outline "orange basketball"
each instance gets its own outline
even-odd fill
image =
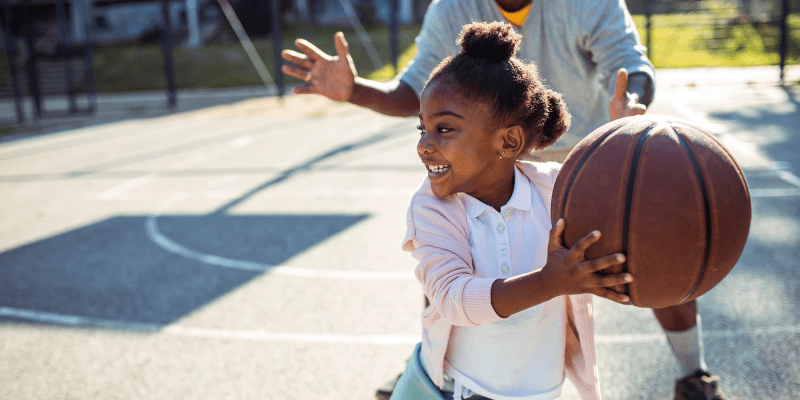
[[[564,245],[570,247],[594,229],[602,231],[601,239],[587,250],[587,259],[617,252],[626,253],[626,262],[611,272],[628,271],[635,277],[633,283],[613,289],[629,294],[633,304],[640,307],[662,308],[690,301],[712,289],[729,273],[739,259],[747,240],[751,217],[750,197],[745,177],[729,153],[712,134],[688,122],[671,117],[650,115],[619,119],[602,126],[578,143],[567,157],[557,178],[552,198],[551,219],[565,218]]]

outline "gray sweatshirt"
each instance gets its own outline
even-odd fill
[[[653,66],[646,56],[646,48],[642,45],[637,31],[623,0],[533,0],[529,13],[522,27],[516,30],[523,36],[517,56],[522,60],[535,62],[544,83],[552,89],[562,94],[572,116],[571,128],[561,141],[570,146],[601,125],[609,121],[608,104],[615,85],[617,69],[626,68],[629,73],[642,72],[647,74],[655,81]],[[432,70],[446,57],[457,54],[460,49],[456,41],[464,25],[474,21],[505,21],[494,0],[434,0],[428,9],[419,35],[416,39],[417,55],[398,76],[401,81],[407,83],[419,96]]]

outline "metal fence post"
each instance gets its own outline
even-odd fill
[[[780,54],[780,84],[785,85],[785,66],[788,43],[788,31],[787,20],[789,12],[789,0],[782,0],[782,12],[780,26],[781,31],[779,52]]]
[[[18,123],[25,123],[25,116],[23,108],[23,99],[20,85],[19,72],[17,66],[16,51],[16,47],[11,30],[11,14],[12,10],[6,0],[0,0],[2,4],[4,16],[3,27],[2,31],[4,36],[10,69],[15,103],[15,109]]]
[[[81,44],[84,63],[84,72],[87,85],[88,105],[88,111],[93,113],[97,108],[97,91],[95,81],[93,66],[93,51],[92,47],[93,43],[92,33],[90,21],[91,9],[92,6],[88,0],[80,1],[80,12],[85,17],[77,19],[81,25],[78,29],[73,29],[73,32],[81,32],[80,37]],[[73,40],[78,41],[77,36]]]
[[[652,22],[651,24],[652,15],[651,0],[643,0],[646,19],[646,34],[647,36],[646,41],[647,55],[648,59],[652,62],[652,45],[651,47],[652,39]]]
[[[65,0],[56,0],[55,4],[58,28],[58,51],[60,55],[58,61],[63,61],[65,64],[65,83],[67,91],[69,108],[69,113],[77,113],[77,108],[76,97],[73,78],[72,63],[72,53],[69,48],[70,46],[67,40],[69,36],[68,27],[66,19]]]
[[[399,0],[390,0],[390,42],[392,65],[395,75],[398,71],[399,43],[398,24],[399,16],[398,18],[399,8]]]
[[[281,57],[282,38],[281,25],[281,13],[279,0],[271,0],[272,37],[273,57],[275,69],[275,82],[277,86],[278,96],[282,97],[284,93],[283,75],[281,71],[282,58]]]
[[[168,105],[170,109],[174,109],[176,105],[176,92],[174,78],[174,73],[173,52],[171,34],[171,28],[169,8],[169,0],[161,0],[164,21],[162,25],[160,33],[163,53],[164,54],[165,74],[167,86]]]
[[[34,45],[33,30],[33,23],[29,8],[28,0],[21,1],[23,23],[22,24],[29,57],[27,61],[28,69],[28,80],[30,92],[33,98],[34,104],[34,114],[37,119],[42,117],[42,102],[40,90],[38,72],[36,66],[36,53]]]

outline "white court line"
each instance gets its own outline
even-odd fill
[[[304,199],[313,198],[350,197],[367,198],[406,198],[410,199],[417,189],[344,189],[338,190],[330,189],[321,189],[319,190],[295,191],[284,193],[268,193],[264,196],[275,197],[279,197],[283,199],[294,198],[302,198]],[[226,200],[234,200],[241,197],[243,192],[240,190],[206,190],[195,192],[185,192],[186,196],[186,200],[193,199]],[[101,199],[107,201],[140,201],[155,200],[155,195],[159,199],[163,199],[163,194],[146,194],[124,193],[126,194],[118,193],[112,198],[107,198]]]
[[[672,105],[674,109],[684,117],[713,134],[719,134],[725,131],[725,126],[722,124],[712,123],[702,114],[695,111],[685,104],[678,102],[674,102]]]
[[[116,329],[153,332],[161,330],[164,326],[163,324],[141,323],[93,318],[71,315],[52,313],[33,310],[13,308],[9,307],[0,307],[0,317],[11,317],[26,320],[65,326],[71,326],[92,327],[110,329]]]
[[[792,188],[753,189],[750,189],[751,197],[789,197],[800,196],[800,179],[790,171],[788,169],[788,162],[772,162],[769,169],[775,173],[780,179],[796,187]]]
[[[252,137],[248,135],[249,136],[243,136],[236,139],[230,142],[230,144],[229,144],[231,148],[239,148],[247,146],[253,143],[253,141]]]
[[[274,265],[244,260],[239,260],[201,252],[182,245],[170,239],[159,230],[157,220],[159,214],[172,205],[187,198],[185,193],[179,192],[168,198],[154,215],[148,216],[145,223],[145,229],[148,237],[154,243],[163,249],[179,256],[209,265],[226,268],[270,273],[288,276],[307,278],[341,279],[348,280],[414,280],[415,278],[411,271],[360,271],[338,270],[324,270],[283,265]]]
[[[289,332],[273,332],[265,331],[213,329],[193,327],[171,326],[165,328],[162,332],[170,335],[217,339],[235,339],[268,342],[291,342],[314,343],[341,344],[401,345],[414,344],[422,340],[419,335],[386,334],[366,335],[328,334],[293,333]]]
[[[267,342],[291,342],[341,344],[401,345],[418,343],[421,339],[419,335],[405,334],[384,334],[362,335],[302,333],[284,332],[275,332],[259,330],[235,330],[133,322],[93,318],[6,307],[0,307],[0,316],[64,326],[94,328],[126,330],[142,332],[151,332],[177,336],[216,339],[234,339]]]
[[[772,165],[772,169],[776,172],[779,177],[786,182],[800,188],[800,177],[798,177],[788,170],[789,166],[789,162],[774,162]]]
[[[781,189],[750,189],[750,194],[751,198],[764,198],[787,197],[791,197],[800,196],[800,188],[783,188]]]
[[[783,335],[800,334],[800,325],[788,325],[784,326],[775,326],[759,328],[754,328],[730,330],[707,330],[703,329],[703,337],[708,339],[725,338],[732,338],[746,336],[779,335]],[[607,344],[611,345],[618,344],[662,342],[666,343],[666,337],[664,333],[651,334],[641,334],[595,335],[595,341],[599,344]]]
[[[717,135],[724,146],[734,150],[738,153],[751,159],[769,162],[769,160],[758,152],[758,146],[754,143],[748,143],[740,140],[731,135],[724,134],[725,129],[724,125],[710,122],[705,115],[695,111],[683,103],[677,102],[673,102],[673,108],[684,117],[712,133]],[[783,180],[798,188],[754,189],[750,190],[751,197],[758,198],[781,197],[789,197],[800,196],[800,178],[790,172],[782,162],[771,162],[771,169]]]
[[[406,345],[420,342],[421,336],[412,334],[384,334],[362,335],[279,332],[259,330],[236,330],[121,321],[83,317],[7,307],[0,307],[0,317],[7,317],[66,326],[113,329],[150,332],[177,336],[216,339],[234,339],[267,342],[284,342],[307,343],[387,345]],[[800,334],[800,325],[787,325],[731,330],[704,330],[703,335],[707,339],[779,335],[783,336]],[[595,343],[602,345],[667,342],[663,333],[653,334],[604,334],[595,336]]]
[[[98,196],[98,200],[105,201],[110,199],[118,195],[126,192],[149,183],[154,180],[157,176],[153,174],[149,174],[129,181],[124,183],[102,192]]]

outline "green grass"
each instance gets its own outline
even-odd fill
[[[263,83],[239,41],[228,43],[212,43],[197,49],[191,49],[175,46],[174,59],[176,86],[180,88],[219,88],[241,86],[257,86]],[[164,59],[160,45],[142,45],[135,43],[118,44],[98,46],[95,51],[95,73],[98,91],[103,92],[148,90],[165,88]],[[391,64],[390,43],[388,28],[377,27],[369,31],[372,42],[384,64],[376,69],[364,47],[353,30],[344,30],[359,75],[375,79],[388,79],[395,75]],[[311,32],[301,32],[296,28],[289,27],[283,36],[282,49],[295,49],[294,39],[302,36],[329,54],[336,55],[332,37],[337,28],[317,28]],[[419,29],[418,24],[401,27],[399,42],[401,50],[405,49],[398,65],[404,65],[414,54],[413,41]],[[272,57],[273,51],[271,38],[254,38],[253,43],[273,79],[276,73]],[[285,84],[302,83],[296,79],[283,74]]]
[[[774,27],[722,22],[713,24],[711,15],[694,14],[690,15],[659,15],[652,18],[652,48],[650,53],[656,68],[675,68],[772,65],[778,64],[778,32]],[[263,84],[239,42],[234,40],[227,43],[211,43],[197,49],[190,49],[175,45],[174,57],[176,87],[185,89],[220,88],[242,86],[258,86]],[[166,87],[163,53],[158,44],[145,45],[132,42],[96,46],[94,66],[97,90],[103,92],[162,90]],[[384,64],[378,68],[374,66],[366,50],[353,30],[344,29],[359,76],[377,80],[387,80],[396,74],[391,62],[388,27],[373,24],[367,31]],[[332,27],[306,27],[286,23],[281,48],[294,50],[293,40],[298,37],[306,38],[329,54],[335,54],[332,35],[339,29]],[[414,39],[420,28],[418,24],[401,26],[399,67],[404,66],[415,54]],[[788,64],[800,64],[800,13],[789,17],[790,42]],[[276,73],[272,59],[273,52],[271,38],[254,38],[254,44],[274,79]],[[633,16],[643,40],[646,44],[645,16]],[[3,53],[0,58],[0,81],[8,75],[7,59]],[[284,82],[289,85],[302,83],[298,80],[283,74]],[[735,21],[731,16],[723,21]]]
[[[683,15],[659,15],[652,18],[651,58],[656,68],[679,68],[731,66],[736,67],[767,65],[777,65],[779,61],[778,47],[779,43],[778,30],[773,27],[764,25],[759,27],[744,23],[709,23],[711,16],[701,14],[690,17]],[[788,21],[790,37],[787,64],[800,64],[800,15],[791,15]],[[633,16],[644,44],[647,39],[645,16]]]

